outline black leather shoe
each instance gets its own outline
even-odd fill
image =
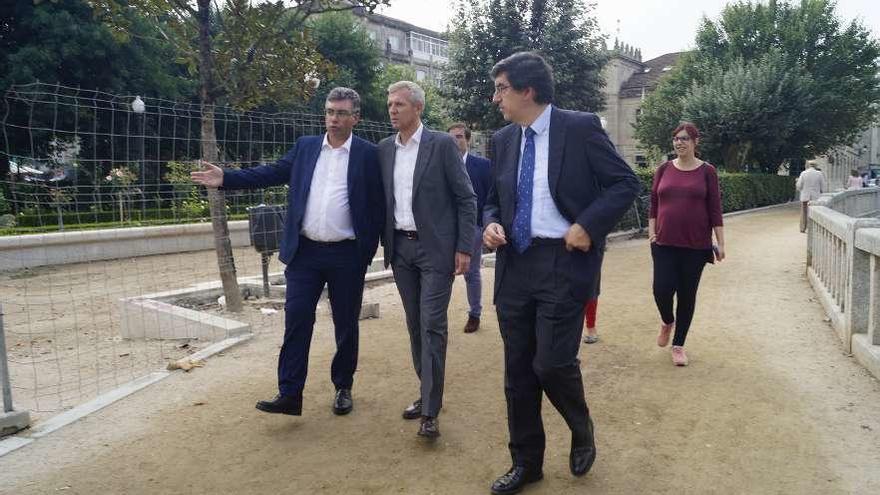
[[[513,465],[507,473],[495,480],[491,487],[491,493],[495,495],[506,495],[518,493],[528,484],[539,481],[543,478],[543,473],[541,470],[529,469],[524,466]]]
[[[479,329],[480,323],[480,318],[478,317],[468,316],[468,319],[464,328],[464,333],[471,333],[475,332]]]
[[[296,416],[300,416],[302,411],[302,396],[283,396],[279,394],[272,401],[259,401],[255,404],[257,409],[268,413],[293,415]]]
[[[420,426],[419,430],[417,434],[422,437],[432,439],[436,438],[440,436],[439,427],[439,421],[437,418],[427,417],[423,417]]]
[[[351,412],[353,408],[353,402],[350,389],[339,389],[336,393],[333,408],[334,415],[345,415]]]
[[[421,417],[422,409],[422,404],[421,399],[417,399],[409,406],[403,411],[402,417],[408,420],[417,419]]]
[[[596,449],[594,440],[592,420],[588,418],[588,438],[577,440],[573,435],[570,456],[570,467],[571,473],[575,476],[583,476],[591,469],[596,457]]]

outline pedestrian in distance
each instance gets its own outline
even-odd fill
[[[454,139],[462,156],[465,166],[476,196],[477,211],[476,220],[476,227],[469,269],[464,275],[467,297],[469,306],[467,322],[464,327],[464,333],[473,333],[479,329],[482,310],[482,288],[481,271],[483,211],[486,199],[490,186],[490,161],[470,152],[471,131],[466,124],[459,122],[449,126],[447,130]]]
[[[828,191],[828,185],[825,177],[815,161],[810,160],[806,162],[806,168],[799,176],[796,182],[796,190],[799,194],[799,198],[801,203],[800,232],[806,232],[807,224],[809,203],[819,198],[821,194]]]

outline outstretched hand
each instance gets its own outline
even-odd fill
[[[203,185],[209,188],[217,188],[223,185],[223,173],[222,169],[206,161],[201,161],[202,166],[202,170],[191,172],[190,177],[192,181],[198,184]]]

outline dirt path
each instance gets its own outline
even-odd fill
[[[688,348],[692,366],[674,369],[667,353],[653,343],[658,320],[651,296],[649,252],[644,240],[615,243],[607,253],[602,297],[599,308],[600,343],[581,348],[588,398],[596,424],[599,458],[589,476],[574,480],[567,469],[568,432],[557,412],[545,401],[545,425],[549,436],[544,480],[526,491],[531,494],[746,493],[880,493],[880,383],[843,352],[803,274],[805,237],[797,232],[797,209],[784,208],[727,219],[729,261],[706,269]],[[254,401],[273,395],[280,329],[259,335],[251,342],[210,360],[206,368],[173,376],[106,409],[0,459],[0,493],[274,493],[455,494],[488,493],[488,484],[508,467],[501,345],[493,310],[486,313],[481,331],[472,335],[461,334],[466,304],[463,281],[457,281],[450,311],[451,326],[442,437],[431,447],[415,437],[416,424],[400,420],[400,412],[416,391],[400,303],[392,286],[373,288],[367,298],[382,300],[382,319],[363,321],[360,364],[355,386],[355,411],[347,417],[334,417],[330,410],[329,361],[333,353],[328,316],[321,314],[314,338],[304,414],[301,419],[261,414],[253,408]],[[493,271],[483,270],[487,295]]]

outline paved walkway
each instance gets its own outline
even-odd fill
[[[574,480],[567,470],[568,431],[550,404],[545,401],[545,420],[548,437],[544,480],[525,491],[536,494],[747,493],[880,494],[880,383],[843,352],[804,276],[805,237],[798,232],[796,206],[727,218],[728,261],[706,269],[689,343],[690,367],[673,368],[667,351],[653,344],[658,320],[650,293],[651,265],[645,240],[614,243],[607,252],[599,314],[601,342],[581,349],[588,399],[596,423],[599,457],[589,476]],[[106,409],[0,459],[0,493],[269,493],[459,494],[488,493],[488,484],[508,467],[500,339],[491,305],[477,334],[461,334],[466,302],[463,281],[457,281],[451,309],[446,398],[439,441],[431,447],[415,438],[416,424],[400,420],[400,409],[413,399],[416,388],[399,301],[392,286],[373,288],[366,297],[382,301],[382,318],[362,324],[360,365],[354,393],[356,410],[346,418],[331,415],[332,386],[327,375],[333,348],[328,318],[322,312],[315,332],[304,416],[297,418],[262,415],[252,408],[254,401],[274,394],[274,368],[281,330],[264,332],[251,342],[210,360],[206,368],[173,376]],[[254,323],[280,329],[280,317],[251,316]],[[483,270],[488,295],[493,272]]]

